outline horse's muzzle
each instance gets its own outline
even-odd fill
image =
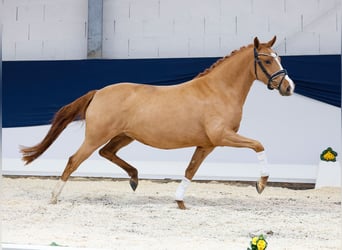
[[[291,79],[286,75],[281,85],[278,90],[279,90],[279,93],[283,96],[289,96],[293,94],[294,93],[295,85]]]

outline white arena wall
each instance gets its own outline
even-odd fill
[[[335,54],[339,54],[341,50],[341,0],[243,0],[239,1],[223,0],[103,0],[103,58],[154,58],[187,57],[210,57],[223,56],[243,45],[251,43],[253,38],[257,35],[262,41],[271,39],[275,35],[279,36],[276,48],[280,55]],[[3,44],[3,60],[40,60],[83,59],[87,57],[88,0],[60,0],[56,1],[46,0],[2,0]]]
[[[253,36],[258,36],[262,41],[267,40],[276,34],[278,38],[275,48],[282,55],[310,55],[341,54],[341,1],[331,0],[272,0],[245,0],[241,1],[223,0],[190,0],[186,1],[174,0],[104,0],[102,58],[139,58],[204,57],[223,56],[238,48],[252,42]],[[255,82],[246,103],[240,134],[260,140],[266,148],[271,168],[271,181],[307,182],[314,183],[320,154],[322,150],[329,146],[341,153],[341,109],[336,107],[313,100],[296,94],[291,97],[282,97],[274,91],[268,91],[266,87],[259,82]],[[61,0],[57,1],[43,0],[3,0],[1,4],[3,32],[2,51],[3,61],[24,60],[70,60],[87,58],[87,0]],[[38,143],[46,133],[49,126],[10,128],[2,128],[2,166],[3,174],[34,175],[60,175],[63,170],[69,156],[74,153],[82,141],[84,128],[78,121],[68,127],[60,137],[44,155],[29,166],[24,166],[20,160],[19,145],[32,145]],[[194,149],[159,150],[134,143],[121,151],[120,155],[139,169],[141,178],[181,178]],[[248,149],[218,148],[205,161],[195,178],[199,179],[238,180],[254,180],[258,175],[258,166],[255,153]],[[74,175],[79,176],[99,176],[122,177],[126,176],[122,170],[101,158],[96,153],[81,165]]]

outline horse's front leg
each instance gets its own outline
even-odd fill
[[[202,148],[204,147],[197,147],[187,168],[185,172],[185,176],[179,185],[176,192],[175,199],[180,209],[186,209],[183,199],[186,191],[192,179],[199,168],[199,167],[205,158],[213,151],[214,147]]]
[[[214,144],[218,146],[228,146],[235,147],[250,148],[254,150],[257,154],[258,159],[260,164],[260,178],[256,185],[257,193],[261,194],[266,187],[269,175],[269,169],[267,161],[267,157],[262,144],[258,141],[248,138],[242,136],[233,131],[229,130],[224,130],[223,134],[212,136],[211,138]]]

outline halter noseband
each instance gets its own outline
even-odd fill
[[[282,75],[282,77],[278,86],[279,87],[275,88],[279,90],[283,82],[283,81],[287,75],[287,73],[286,69],[281,69],[271,75],[269,74],[259,58],[259,55],[268,56],[275,58],[276,56],[277,55],[262,54],[257,52],[256,48],[254,48],[254,59],[255,71],[256,79],[258,79],[257,70],[257,64],[259,65],[261,69],[268,79],[268,81],[267,85],[268,89],[273,90],[274,88],[272,85],[272,83],[277,77]]]

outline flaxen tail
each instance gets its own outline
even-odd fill
[[[84,119],[87,108],[92,99],[96,92],[95,90],[89,92],[85,95],[77,99],[71,103],[61,108],[55,115],[50,129],[44,139],[40,143],[35,146],[31,147],[21,147],[20,150],[23,156],[22,159],[27,165],[33,161],[46,151],[46,150],[57,138],[70,122],[74,121],[76,118],[80,119]]]

